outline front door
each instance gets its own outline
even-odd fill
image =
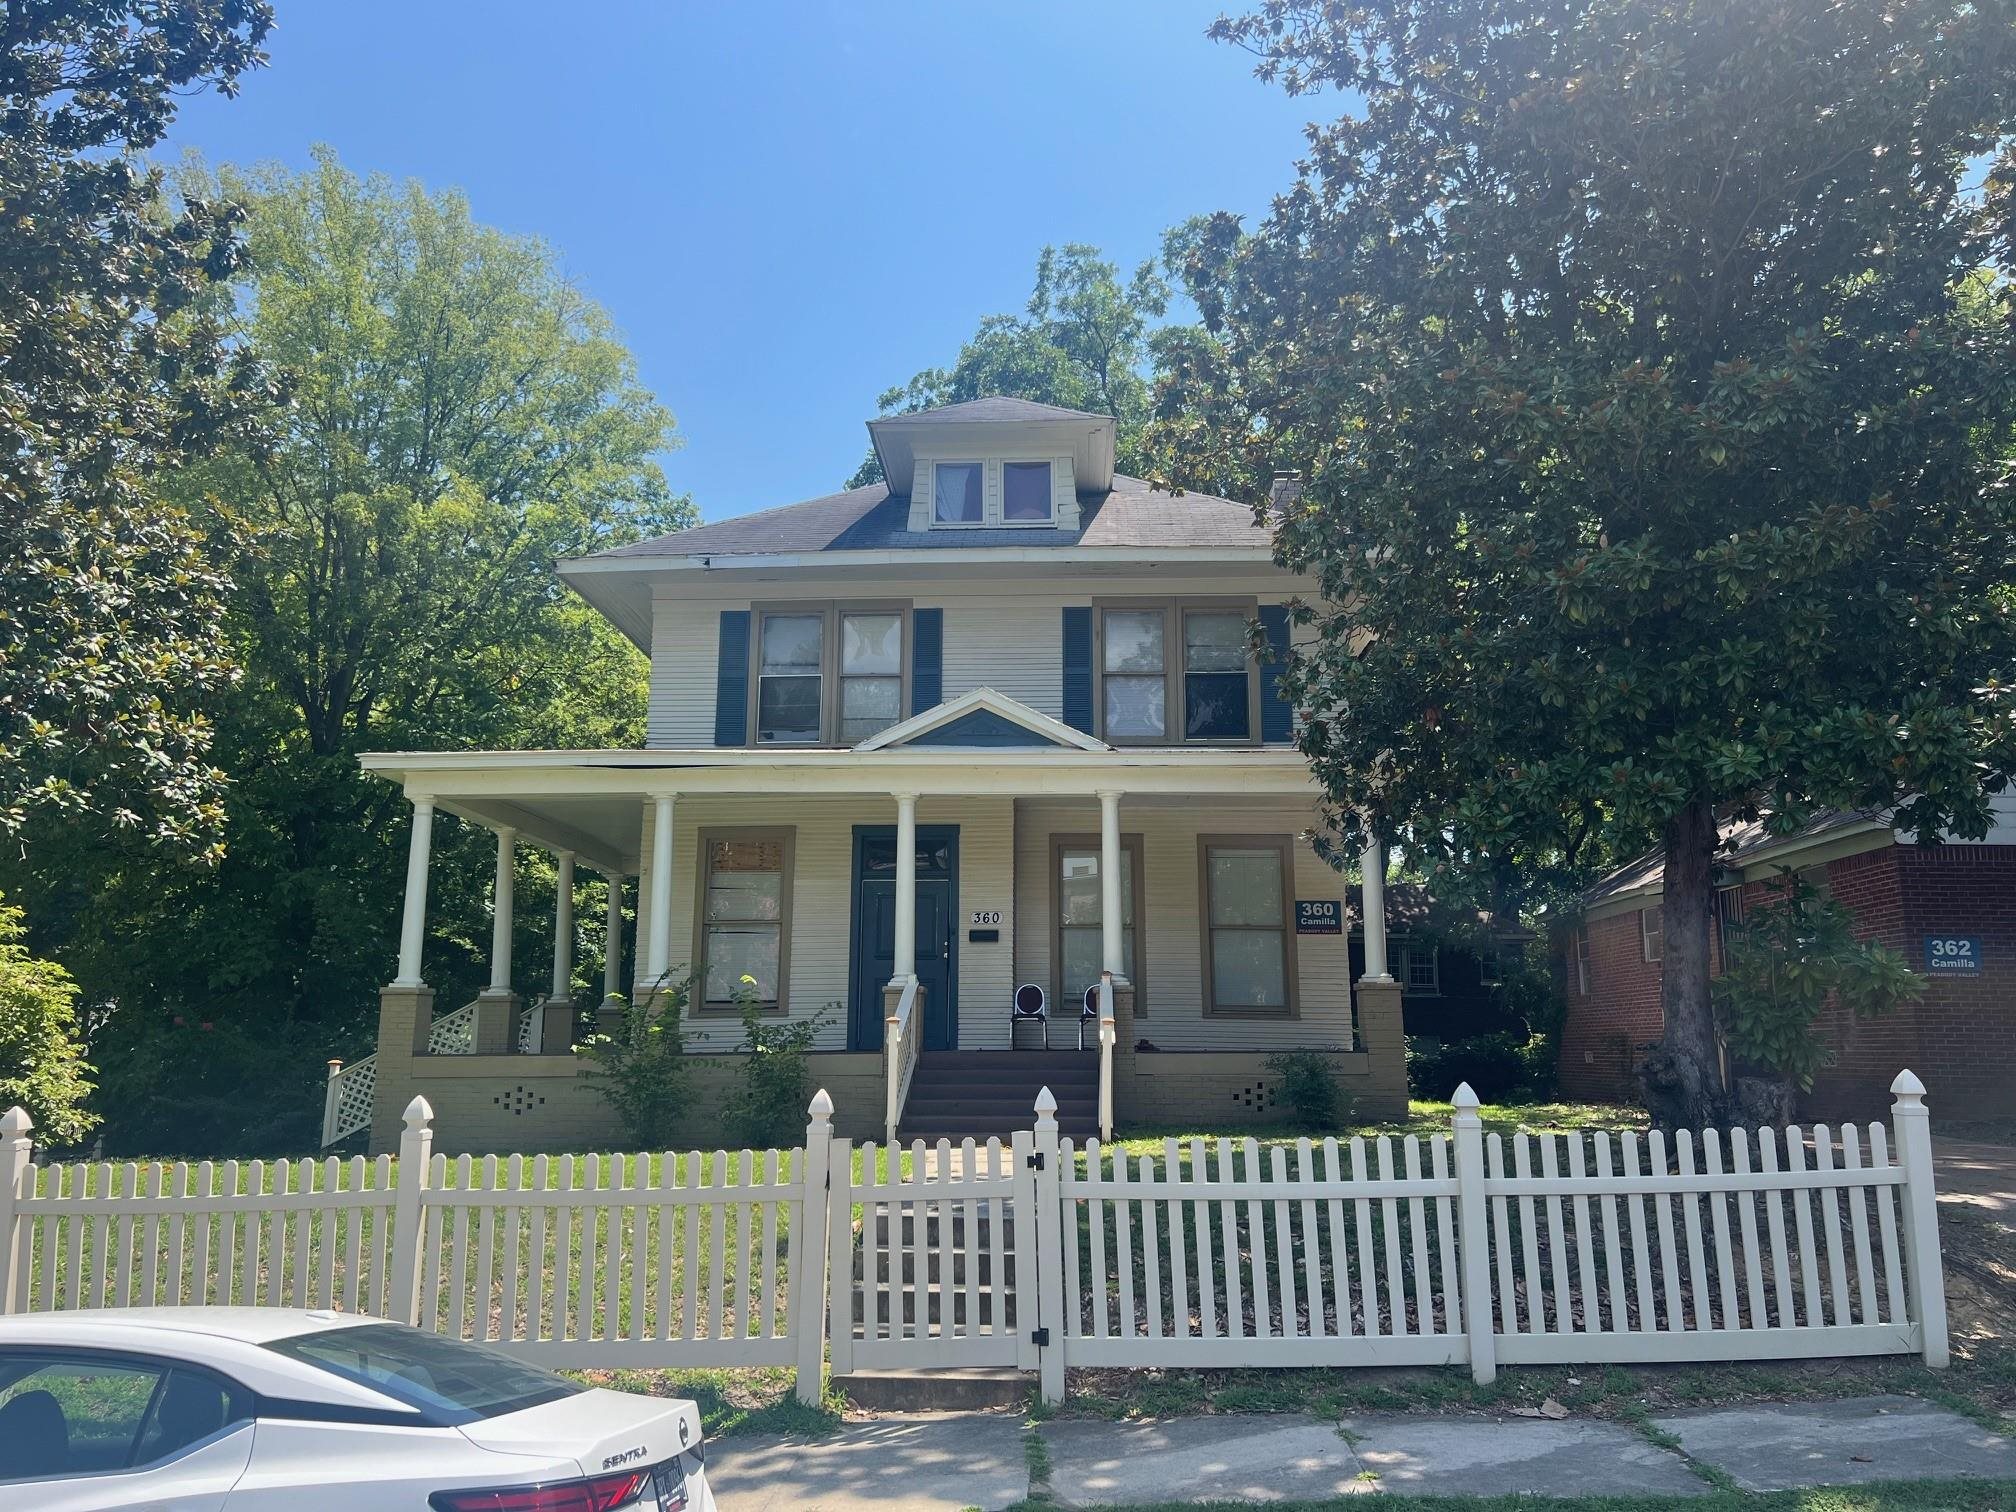
[[[882,1048],[884,1022],[883,989],[895,971],[895,826],[857,826],[855,830],[849,1028],[849,1049],[873,1051]],[[951,1050],[957,1046],[957,869],[958,831],[956,826],[919,826],[917,830],[916,971],[925,994],[923,1050]]]

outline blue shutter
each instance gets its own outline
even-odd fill
[[[912,654],[910,714],[914,716],[935,707],[943,701],[942,653],[943,649],[943,609],[925,608],[912,611],[913,650]]]
[[[1280,691],[1280,677],[1287,667],[1291,647],[1289,611],[1287,605],[1261,605],[1259,615],[1270,657],[1261,667],[1262,685],[1261,735],[1264,743],[1285,743],[1293,739],[1292,706]]]
[[[748,677],[750,661],[751,612],[746,610],[725,610],[720,613],[714,744],[718,747],[738,747],[748,744]]]
[[[1091,607],[1065,607],[1062,612],[1063,685],[1062,704],[1064,723],[1089,734],[1094,732],[1092,613]]]

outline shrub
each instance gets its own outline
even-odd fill
[[[1276,1104],[1285,1111],[1294,1126],[1307,1129],[1334,1128],[1340,1111],[1341,1091],[1328,1056],[1307,1049],[1277,1053],[1265,1062],[1266,1071],[1276,1079]]]
[[[23,943],[25,931],[21,909],[0,904],[0,1112],[20,1104],[34,1120],[34,1134],[39,1142],[60,1147],[77,1143],[101,1121],[83,1103],[92,1090],[91,1071],[76,1037],[75,983],[59,964],[31,956]]]
[[[652,1015],[634,1007],[623,1014],[615,1033],[594,1033],[574,1046],[574,1052],[594,1063],[584,1076],[608,1102],[635,1148],[667,1148],[672,1144],[685,1109],[685,1085],[688,1072],[681,1019],[690,999],[690,978],[667,985],[665,1007]]]
[[[1407,1042],[1409,1094],[1426,1100],[1445,1101],[1465,1082],[1486,1102],[1539,1094],[1552,1082],[1552,1044],[1547,1036],[1506,1031],[1447,1042],[1428,1036],[1409,1036]]]
[[[736,994],[744,1033],[738,1084],[729,1095],[723,1109],[724,1124],[731,1141],[748,1148],[764,1148],[793,1145],[802,1134],[807,1117],[807,1106],[814,1092],[807,1054],[836,1003],[809,1019],[767,1023],[753,997],[745,987]]]

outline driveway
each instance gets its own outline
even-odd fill
[[[1936,1184],[1941,1201],[1974,1207],[2003,1221],[2016,1220],[2016,1145],[1960,1141],[1935,1136],[1933,1143],[1936,1168]]]

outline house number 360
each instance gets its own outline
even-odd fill
[[[997,925],[1001,922],[1002,915],[1000,910],[973,910],[971,917],[971,923],[976,926]]]

